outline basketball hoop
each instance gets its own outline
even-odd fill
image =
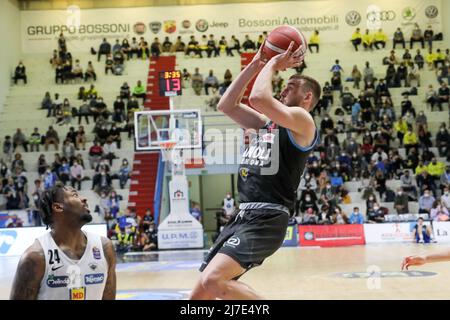
[[[153,144],[160,147],[160,150],[162,155],[163,161],[169,161],[174,162],[174,157],[173,150],[174,148],[177,144],[177,142],[172,140],[166,140],[164,141],[155,141]]]

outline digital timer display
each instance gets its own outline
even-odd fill
[[[160,95],[163,96],[174,96],[181,95],[182,91],[181,84],[181,72],[179,71],[164,71],[159,73],[159,79]]]

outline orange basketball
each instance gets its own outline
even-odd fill
[[[293,51],[297,50],[300,46],[302,49],[302,55],[306,54],[307,47],[307,43],[305,38],[303,34],[298,29],[288,25],[284,25],[276,28],[270,32],[265,42],[263,50],[264,55],[269,59],[277,55],[286,51],[292,41],[294,42]]]

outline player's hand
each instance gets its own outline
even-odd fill
[[[263,49],[265,44],[265,41],[264,41],[253,58],[252,61],[252,63],[257,63],[258,65],[258,66],[262,67],[266,64],[268,60],[264,53]]]
[[[410,266],[417,266],[424,265],[426,262],[425,258],[420,256],[409,256],[405,258],[404,257],[401,268],[402,271],[406,269],[407,271]]]
[[[289,46],[287,50],[283,53],[277,55],[271,59],[271,63],[274,65],[275,70],[284,71],[289,68],[299,67],[303,61],[304,57],[302,53],[302,45],[297,50],[293,51],[294,42],[292,41]]]

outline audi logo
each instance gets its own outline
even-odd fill
[[[391,21],[395,19],[396,15],[394,11],[390,10],[388,11],[372,11],[367,13],[367,20],[371,22],[380,21]]]

